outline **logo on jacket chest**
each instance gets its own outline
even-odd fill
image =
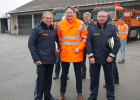
[[[49,34],[43,33],[42,32],[42,36],[47,36]]]
[[[94,37],[95,36],[101,35],[98,33],[93,33]]]

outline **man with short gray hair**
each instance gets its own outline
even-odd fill
[[[86,55],[87,53],[86,46],[83,51],[83,56],[82,69],[82,79],[85,79],[86,77]],[[89,27],[93,24],[91,21],[91,14],[89,12],[85,12],[83,15],[84,22],[88,31]]]
[[[112,62],[116,55],[119,49],[120,44],[119,42],[119,38],[117,37],[115,29],[113,25],[109,24],[107,24],[107,18],[108,20],[107,13],[103,11],[99,12],[98,11],[97,20],[97,24],[94,25],[90,27],[87,39],[87,49],[90,65],[90,75],[91,79],[90,88],[91,93],[89,98],[87,99],[90,100],[97,100],[98,92],[99,82],[100,72],[101,64],[103,67],[105,77],[105,81],[107,93],[106,94],[107,100],[115,100],[114,87],[113,73],[112,68]],[[114,46],[113,48],[108,45],[108,41],[112,36],[114,39]]]
[[[52,13],[48,11],[47,11],[42,14],[42,19],[41,23],[34,28],[32,29],[28,44],[29,49],[31,53],[31,55],[36,66],[37,66],[36,69],[37,76],[35,89],[34,96],[34,100],[42,100],[43,94],[44,96],[44,100],[57,100],[51,95],[50,91],[51,91],[52,80],[52,76],[54,64],[56,62],[56,58],[55,53],[58,53],[59,53],[59,49],[57,52],[55,52],[55,40],[58,43],[57,31],[56,30],[52,25],[53,17]]]

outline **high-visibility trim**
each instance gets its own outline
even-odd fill
[[[60,37],[59,40],[64,39],[83,39],[80,37]]]
[[[95,54],[91,53],[88,55],[89,58],[93,56]]]
[[[126,36],[118,36],[121,37],[128,37]]]
[[[127,24],[125,24],[122,29],[121,32],[117,32],[120,34],[124,34],[127,33],[128,35],[128,30],[126,29],[124,33],[124,29],[126,25]],[[118,36],[121,37],[123,36]],[[120,29],[120,26],[119,27]]]
[[[128,33],[128,31],[124,32],[119,32],[119,34]]]
[[[87,38],[87,36],[82,36],[83,38]]]
[[[70,36],[66,37],[61,37],[61,39],[83,39],[80,37],[73,37]]]
[[[125,32],[128,33],[128,30],[126,28]]]
[[[124,29],[126,25],[124,25],[122,29],[122,33]],[[126,31],[127,32],[128,32],[127,28]]]
[[[62,42],[59,44],[71,45],[79,45],[81,43],[79,42]]]
[[[82,42],[86,42],[86,40],[82,40]]]
[[[62,35],[59,39],[59,40],[64,39],[82,39],[79,35],[82,28],[83,22],[84,21],[81,21],[78,31],[77,37],[67,36],[69,37],[62,37]],[[58,26],[61,33],[60,23],[58,23]],[[87,36],[83,36],[83,38],[87,38]]]
[[[114,58],[115,56],[115,55],[111,53],[108,55]]]
[[[124,30],[125,26],[125,24],[122,29],[122,32]]]
[[[79,37],[80,32],[82,28],[83,22],[82,20],[81,22],[78,30],[78,33],[77,37]]]

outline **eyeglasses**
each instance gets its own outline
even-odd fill
[[[73,12],[64,12],[67,14],[73,14]]]
[[[98,16],[96,17],[102,18],[106,18],[108,16]]]

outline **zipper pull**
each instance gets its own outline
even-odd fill
[[[100,30],[103,31],[103,28]]]

